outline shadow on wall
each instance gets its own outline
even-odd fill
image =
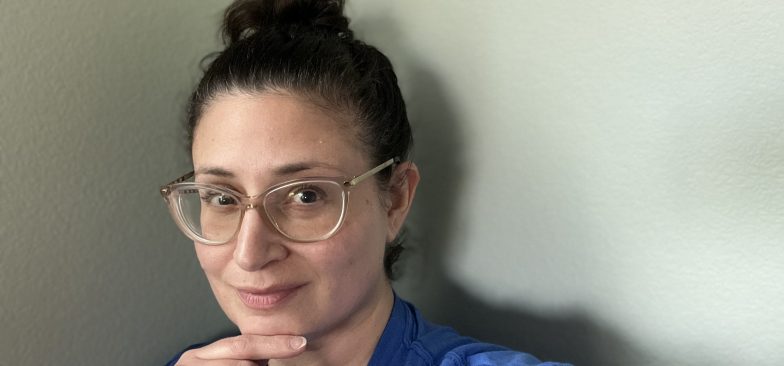
[[[448,247],[456,227],[454,212],[456,202],[460,201],[465,165],[465,137],[460,128],[459,116],[455,115],[438,80],[430,72],[414,69],[410,79],[417,83],[408,93],[409,111],[416,138],[414,159],[421,168],[423,178],[418,189],[414,218],[423,218],[421,224],[413,223],[409,246],[410,250],[403,262],[401,283],[395,285],[409,298],[417,304],[431,321],[453,327],[462,334],[530,353],[543,360],[569,362],[578,365],[642,365],[656,363],[655,359],[639,350],[610,330],[583,314],[566,314],[557,318],[545,318],[526,313],[524,309],[496,306],[475,297],[447,276],[443,258],[449,253]]]

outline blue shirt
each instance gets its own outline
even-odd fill
[[[498,366],[503,365],[526,366],[567,366],[568,364],[549,362],[543,363],[533,356],[496,345],[480,342],[472,338],[461,336],[450,328],[431,324],[425,320],[414,306],[395,296],[392,313],[370,360],[367,366]],[[166,364],[170,366],[175,365],[182,352]],[[188,349],[197,348],[206,344],[190,346]]]
[[[472,338],[461,336],[450,328],[431,324],[425,320],[414,306],[396,296],[390,317],[368,366],[395,365],[418,366],[493,366],[497,365],[544,366],[555,366],[567,364],[548,362],[543,363],[531,355],[515,351],[496,345],[480,342]]]

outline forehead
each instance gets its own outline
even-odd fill
[[[347,118],[319,107],[301,98],[292,95],[272,93],[254,94],[235,93],[222,95],[212,101],[205,110],[195,130],[192,150],[195,167],[206,165],[216,166],[231,170],[265,171],[277,166],[305,161],[312,161],[341,167],[351,171],[360,170],[365,166],[366,158],[352,123]]]

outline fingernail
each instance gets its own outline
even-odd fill
[[[295,350],[299,350],[305,346],[307,342],[306,338],[302,337],[292,337],[290,340],[290,347]]]

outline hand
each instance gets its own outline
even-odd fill
[[[189,366],[193,365],[214,366],[226,365],[237,366],[260,366],[267,365],[268,359],[290,358],[302,353],[305,349],[306,340],[304,337],[283,335],[267,336],[248,334],[222,339],[201,348],[190,350],[184,353],[177,362],[175,366]]]

